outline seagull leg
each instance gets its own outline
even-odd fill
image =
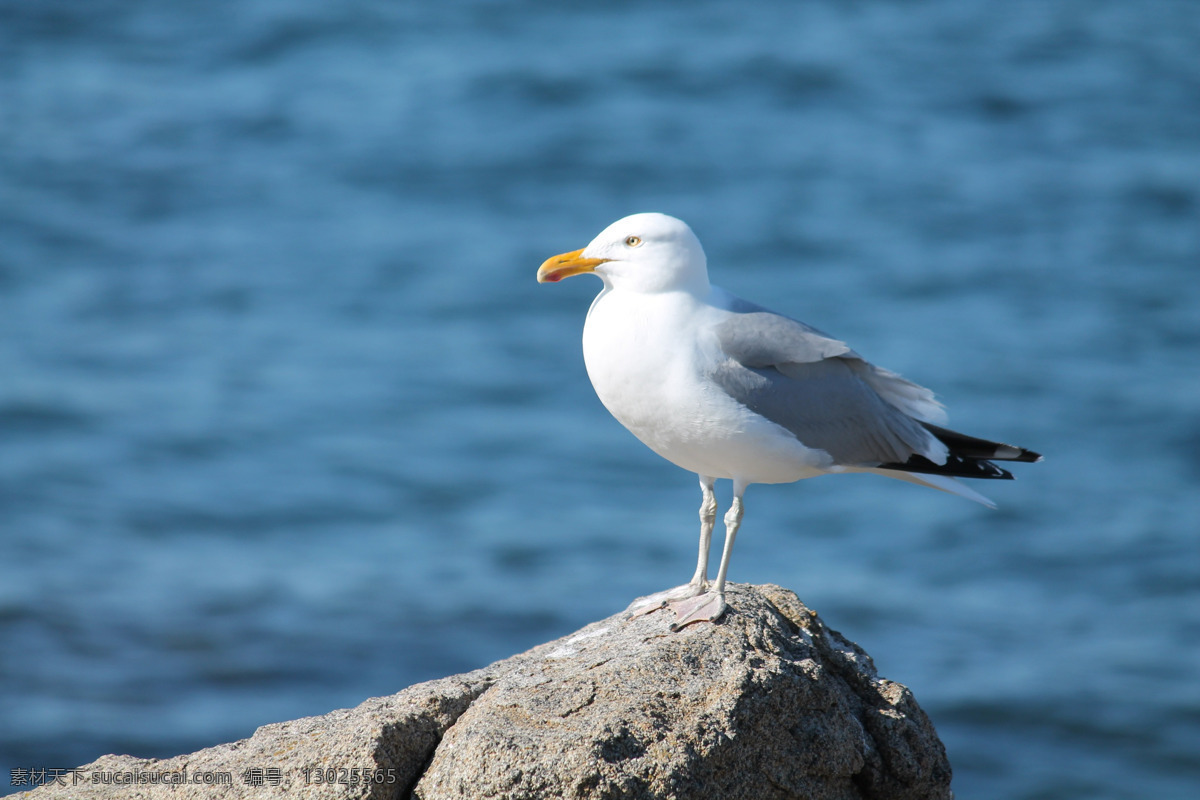
[[[701,527],[697,568],[692,578],[687,584],[637,599],[628,609],[632,616],[647,614],[661,608],[671,602],[695,597],[704,593],[708,589],[707,570],[711,540],[718,507],[714,491],[715,478],[701,475],[699,479],[702,495],[702,501],[699,512]]]
[[[743,504],[742,497],[746,487],[735,481],[733,502],[724,517],[726,532],[721,561],[715,583],[705,593],[686,599],[670,603],[669,607],[675,612],[677,619],[671,629],[678,630],[694,622],[707,621],[715,622],[723,614],[727,607],[724,593],[727,571],[732,550],[743,515]]]
[[[691,596],[699,595],[708,589],[707,576],[707,568],[712,535],[715,524],[716,514],[718,507],[714,491],[714,479],[706,476],[700,476],[700,484],[702,491],[702,503],[699,510],[701,528],[697,568],[694,575],[688,585],[694,589]]]

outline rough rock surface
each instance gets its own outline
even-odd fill
[[[622,613],[478,671],[416,685],[390,697],[370,699],[356,708],[259,728],[251,738],[160,761],[108,755],[61,779],[67,785],[48,785],[18,796],[30,800],[109,798],[389,798],[751,798],[755,799],[950,798],[951,766],[932,726],[905,686],[878,677],[869,655],[825,625],[790,592],[777,586],[729,586],[730,610],[718,624],[696,624],[672,633],[670,612],[661,611],[629,619]],[[220,785],[93,782],[138,773],[204,781],[225,772],[232,780]]]

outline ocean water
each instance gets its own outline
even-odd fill
[[[1182,0],[674,3],[444,2],[14,0],[0,4],[0,782],[15,768],[69,768],[110,752],[163,757],[250,735],[258,725],[327,711],[508,656],[622,609],[633,597],[685,581],[692,573],[699,494],[693,477],[651,454],[606,414],[587,383],[578,340],[595,279],[536,285],[536,266],[630,212],[658,209],[689,221],[706,247],[714,283],[839,335],[872,360],[939,391],[957,430],[1016,442],[1047,454],[1012,482],[977,484],[1000,510],[862,475],[751,488],[730,578],[784,584],[874,657],[883,675],[910,686],[945,740],[960,798],[1196,798],[1200,782],[1200,5]]]

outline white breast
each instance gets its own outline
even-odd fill
[[[828,455],[804,447],[787,431],[736,402],[705,377],[721,354],[713,337],[704,335],[719,315],[729,313],[704,304],[688,292],[636,293],[609,289],[597,297],[589,311],[583,334],[583,351],[588,374],[601,401],[613,416],[656,453],[688,471],[716,478],[734,478],[750,483],[788,482],[821,474],[829,463]]]

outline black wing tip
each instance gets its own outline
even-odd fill
[[[996,443],[995,452],[986,457],[996,460],[1029,463],[1036,463],[1043,460],[1042,454],[1010,444]]]
[[[942,442],[949,450],[945,464],[938,464],[923,456],[914,454],[904,463],[892,463],[880,465],[883,469],[966,478],[1013,480],[1015,476],[992,461],[1035,463],[1043,460],[1043,456],[1039,453],[1020,447],[970,436],[927,423],[921,423],[925,428]]]
[[[991,460],[1036,463],[1043,460],[1043,456],[1039,453],[1017,446],[966,435],[928,423],[920,423],[947,447],[952,455],[971,460]]]
[[[977,479],[1014,480],[1013,474],[991,462],[983,459],[964,458],[951,454],[945,464],[938,464],[923,456],[914,455],[903,463],[894,462],[879,465],[879,469]]]

